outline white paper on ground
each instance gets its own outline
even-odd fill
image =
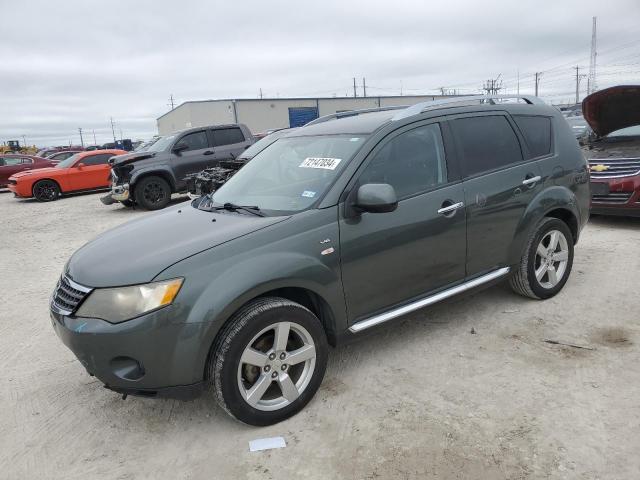
[[[283,437],[273,437],[269,438],[265,438],[253,440],[249,442],[249,447],[251,452],[265,450],[269,449],[284,448],[286,447],[286,443]]]

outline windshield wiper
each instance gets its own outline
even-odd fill
[[[237,205],[233,203],[227,202],[220,206],[213,206],[208,209],[209,211],[222,210],[235,211],[240,210],[245,211],[252,214],[263,217],[267,215],[263,214],[258,206],[249,206]]]

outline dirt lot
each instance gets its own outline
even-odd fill
[[[103,230],[147,213],[99,204],[98,195],[77,196],[48,204],[15,200],[9,193],[0,194],[0,264],[3,272],[0,283],[0,477],[12,479],[138,478],[221,479],[346,478],[532,479],[547,478],[588,479],[640,479],[640,220],[593,218],[576,251],[574,270],[564,292],[544,303],[523,299],[501,286],[421,312],[368,339],[333,350],[322,389],[302,413],[280,425],[259,429],[237,423],[220,410],[210,395],[193,402],[129,398],[124,401],[87,374],[69,350],[55,337],[48,315],[48,299],[63,266],[73,251]],[[287,440],[286,449],[249,453],[248,440],[281,435]],[[544,338],[589,347],[584,349],[544,343]]]

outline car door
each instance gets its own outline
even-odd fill
[[[464,185],[467,225],[467,275],[471,277],[484,272],[508,265],[509,250],[519,224],[530,201],[541,189],[541,173],[536,161],[524,160],[523,150],[515,126],[506,114],[494,113],[463,115],[450,118],[450,124],[456,143]]]
[[[177,189],[182,191],[185,187],[185,179],[188,175],[200,172],[210,163],[210,159],[214,159],[214,149],[212,148],[207,135],[205,129],[187,133],[176,141],[173,148],[184,145],[184,149],[178,152],[172,151],[171,163],[178,183]]]
[[[441,126],[438,122],[408,126],[393,133],[380,143],[369,155],[359,170],[349,196],[360,186],[369,183],[386,183],[393,186],[399,201],[396,211],[385,213],[365,213],[352,217],[348,213],[348,205],[339,221],[340,231],[340,249],[343,285],[350,321],[354,322],[463,279],[465,274],[466,237],[465,209],[461,208],[464,197],[463,187],[445,153]]]
[[[104,188],[109,187],[111,183],[110,174],[110,166],[108,163],[109,158],[113,157],[114,153],[103,153],[93,155],[85,156],[76,162],[73,167],[69,168],[66,177],[65,175],[66,190],[84,190]]]
[[[248,143],[242,131],[239,127],[225,127],[213,129],[211,132],[213,137],[213,144],[215,148],[215,161],[217,162],[227,160],[232,160],[238,157],[247,147]]]
[[[12,175],[19,172],[32,167],[32,165],[23,163],[23,158],[17,157],[10,157],[0,157],[0,185],[4,185],[8,184],[8,178]]]

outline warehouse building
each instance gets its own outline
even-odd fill
[[[376,96],[370,97],[290,98],[208,100],[200,101],[187,101],[157,119],[158,133],[164,135],[187,128],[216,124],[245,123],[254,134],[271,129],[301,126],[312,120],[321,116],[342,111],[399,105],[408,105],[444,97],[442,96]]]

